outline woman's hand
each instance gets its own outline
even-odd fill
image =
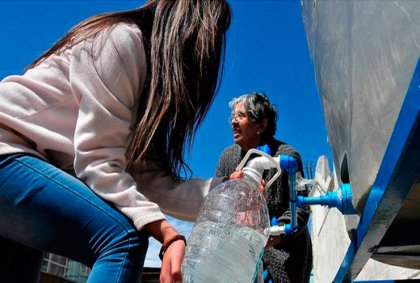
[[[185,245],[184,241],[179,239],[180,240],[173,241],[166,250],[162,259],[162,263],[160,275],[160,283],[173,283],[182,282],[181,266],[185,250]],[[160,220],[158,221],[152,222],[146,225],[146,229],[147,229],[150,235],[162,243],[171,238],[175,235],[178,235],[178,233],[170,224],[167,220]]]
[[[267,242],[266,247],[267,248],[269,248],[278,244],[281,243],[281,242],[284,237],[283,235],[278,235],[280,236],[270,236]]]
[[[244,174],[242,170],[236,170],[236,171],[230,174],[228,178],[229,180],[238,179],[242,179],[244,175]]]
[[[265,187],[266,183],[264,179],[262,179],[260,183],[259,190],[264,196],[265,193]]]
[[[185,245],[183,240],[177,240],[172,243],[168,248],[163,256],[161,269],[160,276],[160,283],[181,283],[182,281],[181,265],[185,251]]]

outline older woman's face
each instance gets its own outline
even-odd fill
[[[233,114],[231,123],[233,131],[234,142],[239,145],[242,149],[246,151],[259,145],[261,140],[260,135],[262,132],[262,127],[260,123],[254,123],[249,119],[248,114],[242,103],[238,103],[235,108]]]

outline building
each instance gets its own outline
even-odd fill
[[[46,253],[43,260],[42,264],[42,268],[40,280],[40,283],[86,283],[90,270],[88,267],[80,263],[61,256],[49,253]],[[142,279],[142,283],[159,283],[160,268],[145,267],[143,271]]]
[[[90,271],[90,268],[80,263],[61,256],[49,253],[45,253],[42,265],[40,283],[65,283],[69,282],[76,283],[82,283],[86,282]]]

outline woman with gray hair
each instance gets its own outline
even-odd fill
[[[225,149],[219,159],[215,175],[219,177],[227,176],[234,171],[248,150],[263,145],[268,145],[271,151],[272,156],[285,155],[290,155],[298,160],[299,170],[303,176],[303,170],[301,158],[298,152],[291,146],[274,138],[276,131],[277,114],[274,106],[265,94],[259,93],[250,93],[231,100],[229,104],[232,111],[230,122],[233,130],[234,144]],[[264,268],[269,274],[265,277],[265,282],[290,282],[294,283],[303,282],[309,282],[312,265],[312,250],[310,236],[306,225],[309,215],[309,209],[298,209],[298,216],[299,230],[292,235],[281,237],[271,237],[263,257]],[[289,192],[287,171],[283,171],[279,179],[270,186],[265,192],[270,218],[276,217],[282,222],[286,222],[290,219],[288,200]],[[264,176],[267,181],[273,176],[275,170],[270,170]]]

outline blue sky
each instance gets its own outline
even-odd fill
[[[223,149],[233,142],[231,128],[227,121],[230,113],[228,102],[234,97],[249,92],[264,91],[278,108],[277,138],[292,145],[301,153],[304,165],[310,162],[315,167],[319,155],[327,155],[331,163],[331,151],[327,139],[327,133],[320,99],[317,93],[316,85],[302,20],[299,0],[229,0],[233,13],[233,20],[227,35],[227,45],[223,79],[218,94],[210,111],[198,131],[193,148],[188,160],[195,176],[208,178],[213,175],[219,156]],[[83,0],[27,1],[16,0],[8,1],[1,0],[0,5],[0,79],[12,74],[21,74],[24,68],[62,36],[70,28],[80,21],[92,15],[104,12],[134,8],[141,5],[144,1],[125,0],[115,1],[106,0],[98,1]],[[152,241],[145,266],[160,266],[160,260],[156,257],[159,245]],[[192,224],[172,219],[180,232],[189,233]]]

